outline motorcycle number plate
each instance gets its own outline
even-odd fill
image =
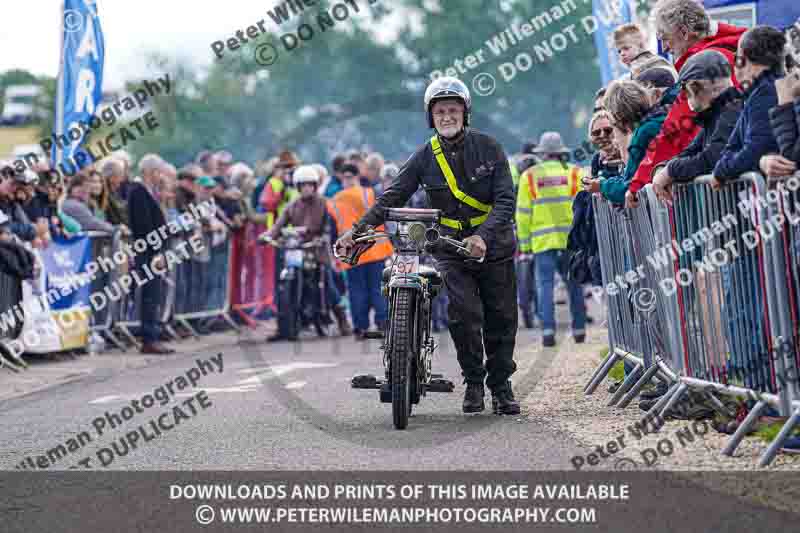
[[[419,256],[415,255],[410,255],[408,256],[399,256],[394,263],[392,274],[396,275],[417,274],[419,270]]]
[[[286,263],[287,267],[302,267],[303,263],[303,250],[290,250],[286,252]]]

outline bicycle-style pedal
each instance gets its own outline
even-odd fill
[[[439,392],[446,393],[453,392],[455,388],[454,384],[452,381],[441,378],[433,378],[426,386],[426,390],[429,392]]]
[[[380,389],[383,381],[376,378],[376,376],[369,374],[354,376],[351,381],[351,387],[358,389]]]

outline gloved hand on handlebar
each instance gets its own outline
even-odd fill
[[[480,235],[473,235],[468,237],[463,240],[464,245],[466,246],[471,256],[476,258],[480,258],[484,256],[486,252],[487,247],[485,242]]]
[[[352,253],[355,246],[353,235],[353,229],[346,232],[338,239],[334,245],[334,255],[338,257],[344,257],[348,256]]]

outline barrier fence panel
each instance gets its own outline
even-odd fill
[[[775,371],[772,361],[767,294],[769,273],[766,266],[773,241],[755,237],[763,230],[766,210],[756,206],[749,210],[743,202],[765,194],[764,181],[759,175],[752,175],[741,178],[717,191],[712,190],[710,177],[700,177],[692,183],[675,187],[674,226],[677,254],[676,289],[680,295],[685,355],[685,368],[687,376],[715,383],[736,385],[755,391],[775,393]]]
[[[661,252],[667,239],[666,210],[660,206],[652,191],[648,187],[639,194],[641,205],[638,209],[626,210],[614,206],[597,194],[593,198],[600,251],[604,288],[608,297],[608,320],[610,347],[610,358],[628,360],[635,365],[608,404],[624,407],[636,396],[641,388],[655,377],[664,382],[672,381],[674,373],[670,364],[675,360],[675,347],[679,345],[675,298],[666,296],[658,290],[657,279],[671,271],[671,265],[665,261],[653,261],[652,257]],[[611,367],[609,360],[596,372],[585,391],[590,394]]]
[[[231,309],[237,313],[245,322],[252,326],[256,324],[253,318],[264,317],[264,313],[275,313],[274,291],[275,285],[275,249],[270,246],[265,246],[258,243],[257,238],[266,229],[263,224],[247,223],[242,231],[236,233],[233,238],[233,253],[231,261]]]
[[[140,315],[141,287],[134,276],[133,290],[125,290],[122,283],[113,287],[113,293],[116,301],[111,311],[113,318],[113,328],[118,329],[134,346],[139,344],[132,330],[141,328]],[[172,268],[163,276],[155,276],[149,283],[161,283],[161,297],[158,307],[157,313],[162,326],[168,327],[170,319],[174,312],[176,299],[178,295],[177,286],[178,270],[189,261],[183,261],[176,268]],[[126,278],[130,280],[134,275],[135,263],[132,259],[124,262],[117,273],[118,278]],[[172,236],[167,242],[162,244],[161,254],[167,250],[174,250],[184,239],[178,236]],[[136,271],[139,280],[145,281],[148,277],[146,273]],[[121,243],[129,244],[131,239],[128,235],[120,238]],[[174,334],[171,330],[167,328],[167,333]],[[179,252],[173,252],[176,256],[180,256]]]
[[[626,214],[598,195],[593,195],[593,203],[601,266],[603,286],[607,296],[607,319],[609,339],[609,355],[602,365],[598,368],[583,391],[587,394],[591,394],[618,360],[629,358],[639,364],[649,349],[649,345],[642,336],[641,323],[634,311],[625,279],[625,274],[634,266],[630,255],[632,247],[626,226]],[[631,386],[644,366],[637,366],[636,370],[625,381],[609,403],[614,405]]]
[[[594,204],[604,283],[608,297],[610,356],[596,372],[585,392],[591,393],[618,358],[634,361],[645,373],[619,405],[624,406],[638,387],[655,374],[677,381],[649,412],[645,420],[655,413],[663,417],[690,388],[702,389],[716,409],[731,412],[713,393],[744,396],[758,401],[722,453],[730,455],[767,405],[777,406],[788,421],[760,459],[760,466],[768,464],[800,418],[797,377],[798,361],[800,267],[797,260],[800,253],[799,175],[790,193],[768,195],[763,177],[750,172],[716,190],[709,175],[673,187],[673,204],[668,209],[660,203],[649,185],[639,195],[640,207],[622,211],[595,195]],[[649,357],[657,354],[656,365]]]
[[[775,282],[770,296],[774,299],[774,315],[772,322],[777,334],[775,341],[775,361],[779,377],[776,385],[783,395],[782,402],[784,409],[790,409],[791,402],[800,400],[800,342],[800,275],[800,171],[792,176],[770,182],[768,197],[769,220],[773,221],[779,230],[779,235],[772,249],[771,265],[773,269]]]
[[[127,259],[119,262],[114,259],[117,254],[122,253],[121,244],[123,240],[122,233],[118,228],[110,235],[100,232],[89,232],[91,243],[91,257],[99,265],[96,274],[90,285],[90,295],[102,295],[102,299],[96,296],[90,299],[91,311],[91,317],[90,332],[101,335],[113,342],[115,346],[124,350],[125,346],[116,336],[113,331],[115,319],[118,315],[118,310],[122,300],[109,298],[105,292],[106,288],[116,285],[119,281],[120,275],[127,272]]]
[[[207,238],[203,253],[195,255],[190,261],[182,264],[183,268],[178,269],[175,282],[176,286],[174,308],[174,318],[194,333],[190,320],[219,317],[227,321],[233,328],[239,330],[238,326],[229,315],[233,272],[230,261],[232,253],[233,239],[228,238],[224,241],[215,245],[212,239]]]

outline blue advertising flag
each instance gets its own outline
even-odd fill
[[[616,27],[632,21],[632,10],[627,0],[592,0],[592,11],[596,28],[594,35],[595,44],[598,54],[603,86],[607,85],[612,81],[619,78],[627,72],[626,68],[619,60],[613,41],[613,32]]]
[[[55,310],[62,310],[78,306],[89,306],[89,294],[91,283],[90,277],[86,272],[86,268],[91,259],[91,240],[87,235],[70,239],[55,238],[48,247],[43,250],[42,257],[46,274],[45,287],[46,292],[56,288],[61,296],[52,301],[50,307]]]
[[[63,34],[56,104],[55,134],[53,139],[52,154],[53,167],[61,170],[65,174],[72,174],[92,162],[92,157],[84,150],[80,148],[88,132],[91,119],[102,99],[102,91],[104,56],[104,40],[97,9],[96,0],[63,0]]]

